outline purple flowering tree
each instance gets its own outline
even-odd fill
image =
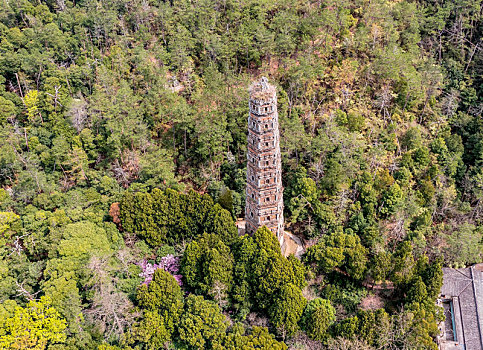
[[[142,268],[142,272],[138,275],[144,278],[143,284],[148,285],[152,281],[154,273],[157,269],[162,269],[170,273],[176,280],[181,287],[182,283],[182,275],[178,274],[180,268],[179,257],[175,257],[169,253],[167,256],[161,258],[159,264],[150,264],[145,258],[141,263],[137,264]]]

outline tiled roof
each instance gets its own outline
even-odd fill
[[[480,265],[476,265],[472,267],[459,269],[443,268],[443,285],[441,291],[442,297],[446,299],[453,299],[455,311],[455,321],[458,343],[464,344],[466,350],[483,350],[483,273]]]

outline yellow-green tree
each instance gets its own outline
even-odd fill
[[[0,349],[37,350],[41,350],[46,349],[48,345],[59,343],[63,343],[66,339],[66,335],[64,332],[67,326],[65,320],[61,318],[59,313],[55,308],[51,306],[51,298],[44,296],[39,301],[31,300],[25,308],[16,305],[11,315],[3,305],[0,305]]]
[[[38,91],[36,90],[31,90],[25,95],[24,99],[24,103],[27,110],[27,116],[29,121],[34,123],[36,119],[39,115],[39,107],[38,109],[39,100]]]

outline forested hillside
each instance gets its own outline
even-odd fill
[[[0,0],[0,349],[134,350],[157,349],[436,349],[437,323],[444,317],[435,303],[442,281],[441,266],[465,266],[482,261],[483,209],[483,0],[168,0]],[[238,237],[234,221],[244,214],[248,85],[264,74],[277,88],[281,138],[286,228],[310,245],[301,260],[282,256],[276,237],[263,227],[251,237]]]

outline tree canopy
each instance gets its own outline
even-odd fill
[[[462,267],[481,262],[483,225],[483,99],[482,0],[321,0],[222,1],[206,0],[45,0],[0,1],[0,343],[5,348],[121,350],[206,348],[211,349],[347,349],[433,349],[442,313],[435,303],[442,281],[442,267]],[[301,259],[283,256],[278,240],[263,226],[252,236],[239,236],[235,222],[244,217],[249,84],[264,75],[276,87],[281,151],[285,228],[307,247]]]

